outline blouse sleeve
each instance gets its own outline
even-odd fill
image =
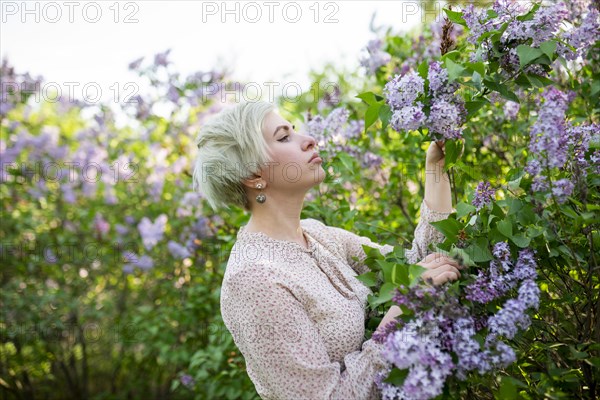
[[[412,264],[419,262],[429,253],[428,249],[429,243],[438,243],[444,241],[444,235],[428,223],[446,219],[454,211],[446,213],[438,212],[433,210],[428,207],[427,203],[423,199],[420,209],[420,220],[414,231],[414,237],[411,248],[404,253],[408,262]],[[373,248],[379,249],[381,253],[385,255],[393,250],[393,246],[389,245],[381,245],[373,242],[368,238],[363,236],[359,236],[351,232],[339,228],[329,227],[332,233],[338,235],[344,246],[348,262],[355,271],[359,274],[369,272],[369,267],[363,264],[366,255],[361,245],[366,245]],[[352,257],[357,257],[359,261],[354,261]]]
[[[309,399],[313,400],[330,399],[378,399],[378,392],[373,382],[376,374],[388,365],[380,355],[383,345],[370,340],[363,342],[361,350],[350,353],[344,357],[345,368],[342,372],[340,362],[331,362],[317,327],[308,316],[303,306],[286,286],[277,280],[276,275],[265,266],[250,266],[233,275],[222,284],[221,312],[225,324],[246,361],[248,373],[262,399]]]

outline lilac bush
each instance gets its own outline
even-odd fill
[[[409,288],[402,286],[396,291],[392,301],[404,311],[397,322],[391,322],[383,334],[374,335],[374,339],[386,345],[382,354],[389,362],[391,367],[377,376],[376,383],[381,391],[384,399],[430,399],[441,395],[448,379],[467,380],[472,372],[481,375],[506,367],[517,360],[513,348],[503,340],[514,339],[519,332],[527,329],[531,322],[527,312],[538,308],[540,292],[535,280],[537,274],[534,250],[528,249],[520,250],[516,260],[512,261],[510,245],[506,242],[497,242],[493,248],[494,259],[488,271],[480,269],[477,276],[466,279],[464,292],[457,292],[457,288],[449,285],[438,287],[417,285]],[[493,314],[480,308],[477,303],[498,305],[499,310]],[[392,368],[409,371],[403,379],[393,378]]]
[[[428,250],[446,253],[468,267],[457,282],[435,289],[424,289],[413,266],[398,268],[402,250],[382,261],[378,255],[369,255],[371,273],[383,275],[383,284],[369,301],[371,306],[397,304],[404,314],[371,337],[386,345],[382,355],[393,365],[375,379],[383,398],[445,398],[552,397],[595,398],[600,392],[600,369],[595,361],[600,354],[598,326],[593,308],[599,297],[597,267],[598,253],[598,175],[600,171],[599,78],[600,22],[597,3],[589,1],[544,3],[496,0],[490,9],[468,4],[463,11],[444,10],[447,17],[438,55],[432,60],[425,56],[407,66],[405,61],[415,47],[424,50],[421,37],[412,39],[412,47],[392,37],[386,47],[393,57],[387,68],[397,74],[378,78],[377,87],[358,96],[366,103],[365,124],[385,137],[408,146],[427,145],[433,140],[445,140],[446,149],[444,171],[448,173],[457,210],[445,220],[429,223],[444,235],[443,242],[432,245]],[[465,28],[463,35],[449,37],[448,22]],[[413,380],[417,375],[424,385],[415,385]],[[399,291],[391,297],[391,287]],[[411,155],[398,152],[405,159]]]

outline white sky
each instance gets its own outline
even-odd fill
[[[150,1],[55,1],[9,1],[1,0],[0,52],[2,57],[7,57],[18,72],[28,71],[33,75],[43,75],[47,82],[57,82],[68,96],[68,82],[76,82],[75,97],[82,98],[82,86],[93,81],[101,88],[103,99],[111,96],[111,87],[118,82],[121,88],[128,82],[135,82],[138,78],[126,68],[128,63],[144,55],[148,61],[155,53],[171,48],[170,60],[174,63],[174,69],[184,74],[200,70],[210,70],[220,63],[234,68],[233,79],[255,82],[262,86],[266,82],[298,82],[303,88],[308,89],[307,71],[311,68],[318,68],[328,61],[347,68],[357,68],[361,49],[376,35],[369,29],[371,18],[375,12],[375,26],[392,25],[395,31],[405,30],[420,23],[425,14],[420,1],[300,1],[296,2],[274,1],[270,7],[267,1]],[[263,14],[257,24],[249,21],[258,15],[257,10]],[[302,10],[298,22],[292,23],[297,9]],[[324,23],[329,13],[338,22]],[[237,5],[238,13],[224,14],[225,9],[234,10]],[[124,23],[127,15],[138,22]],[[101,12],[96,23],[97,9]],[[273,22],[268,21],[271,10]]]

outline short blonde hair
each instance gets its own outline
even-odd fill
[[[193,189],[206,198],[215,212],[220,206],[229,209],[231,204],[249,210],[249,205],[242,181],[251,177],[258,172],[263,164],[269,161],[267,146],[262,133],[262,123],[264,118],[268,113],[277,109],[274,104],[262,101],[243,102],[224,109],[204,123],[201,127],[196,142],[199,150],[193,174]]]

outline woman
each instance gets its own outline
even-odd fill
[[[242,103],[226,109],[202,126],[198,141],[199,152],[193,182],[214,209],[235,204],[252,213],[249,222],[239,230],[227,264],[221,291],[221,311],[224,322],[245,360],[249,375],[262,399],[371,399],[380,396],[373,382],[374,375],[388,365],[381,355],[382,345],[364,337],[366,299],[371,290],[354,277],[369,270],[361,262],[366,256],[362,248],[363,243],[378,249],[384,254],[392,250],[391,245],[380,245],[343,229],[327,226],[315,219],[300,219],[304,198],[309,189],[323,181],[325,173],[313,138],[296,131],[294,126],[280,116],[272,104],[263,102]],[[461,265],[437,252],[426,257],[428,243],[442,240],[443,236],[426,222],[444,219],[452,212],[450,191],[447,180],[427,174],[424,199],[412,249],[406,252],[409,261],[428,268],[423,276],[438,284],[459,278]],[[433,143],[427,154],[427,168],[443,166],[443,151]],[[401,313],[399,308],[394,306],[386,314],[378,330]]]

